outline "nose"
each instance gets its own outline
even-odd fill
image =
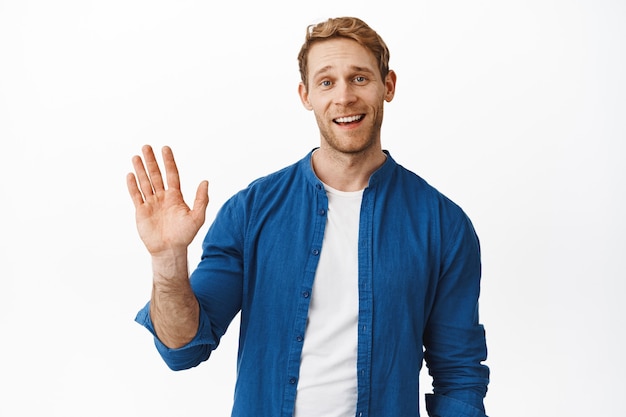
[[[345,106],[353,103],[357,100],[356,95],[354,91],[354,87],[348,82],[338,82],[335,87],[335,91],[334,100],[335,104],[341,105]]]

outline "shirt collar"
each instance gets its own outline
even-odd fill
[[[383,165],[376,170],[370,177],[368,188],[374,187],[378,184],[384,181],[391,176],[392,173],[397,164],[391,156],[390,152],[384,149],[383,151],[387,157]],[[314,186],[319,190],[323,190],[323,182],[318,178],[313,170],[311,160],[313,152],[319,148],[315,147],[299,162],[301,172],[303,173],[308,182]]]

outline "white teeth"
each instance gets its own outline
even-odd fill
[[[353,122],[359,120],[364,116],[361,115],[354,115],[356,116],[342,117],[335,119],[335,122],[340,123],[346,123]]]

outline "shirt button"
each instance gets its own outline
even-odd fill
[[[295,384],[296,382],[296,378],[293,378],[293,377],[289,379],[289,383],[291,384]]]
[[[302,294],[302,295],[304,298],[308,298],[310,295],[311,294],[307,291],[304,291]]]
[[[296,338],[296,339],[298,342],[302,342],[303,341],[303,337],[300,335],[299,334]]]
[[[319,251],[318,249],[314,249],[310,252],[315,256],[319,255]]]
[[[319,215],[321,216],[325,215],[325,210],[323,209],[319,209],[318,212]]]
[[[319,191],[320,190],[322,189],[322,185],[318,183],[317,185],[316,183],[316,187]]]

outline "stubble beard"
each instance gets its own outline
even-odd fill
[[[330,121],[328,125],[324,123],[324,119],[316,115],[318,125],[323,142],[333,151],[342,154],[354,156],[361,154],[365,154],[378,144],[380,132],[382,125],[383,110],[381,106],[378,110],[377,117],[374,123],[367,127],[362,125],[358,132],[347,131],[340,135],[335,133],[332,129],[334,122]]]

